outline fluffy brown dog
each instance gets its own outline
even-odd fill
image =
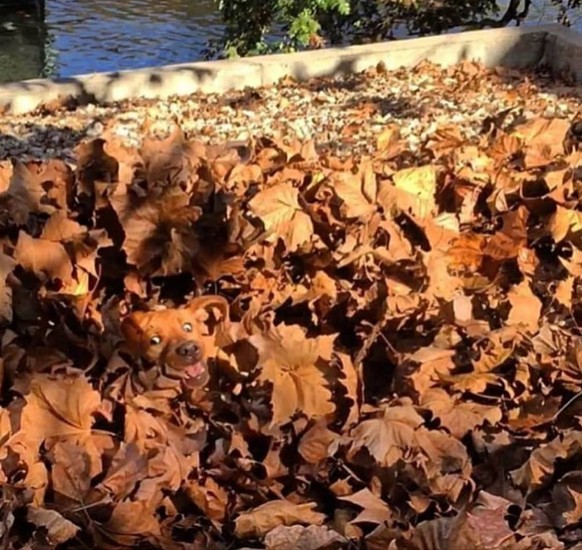
[[[146,367],[151,366],[158,368],[150,370],[153,377],[152,384],[157,386],[155,378],[160,376],[175,382],[181,381],[188,389],[197,389],[206,385],[210,379],[207,363],[208,354],[214,344],[214,336],[210,334],[206,322],[209,312],[216,308],[220,313],[224,322],[228,321],[229,309],[228,302],[220,296],[210,295],[193,299],[188,305],[178,308],[155,311],[135,311],[122,321],[121,328],[127,347],[132,354],[143,361]]]

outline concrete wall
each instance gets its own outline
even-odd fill
[[[447,66],[463,60],[477,60],[488,66],[500,65],[517,68],[533,67],[542,61],[557,69],[563,58],[573,63],[582,76],[582,55],[573,60],[569,48],[579,48],[576,52],[582,53],[582,36],[557,25],[548,26],[492,29],[358,46],[335,48],[306,52],[255,57],[246,59],[191,63],[138,70],[88,75],[61,79],[38,79],[0,85],[0,111],[22,113],[33,110],[42,103],[62,97],[73,96],[86,101],[101,102],[117,101],[137,97],[156,98],[190,94],[198,91],[219,93],[234,89],[272,84],[287,75],[303,80],[314,77],[354,73],[375,66],[381,61],[390,69],[413,66],[423,60],[429,60]]]
[[[544,56],[542,61],[557,73],[566,74],[578,81],[582,80],[582,34],[562,26],[560,26],[548,35],[544,52]]]

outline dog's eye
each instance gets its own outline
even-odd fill
[[[156,335],[155,335],[150,338],[150,344],[155,346],[160,344],[162,340],[160,336]]]
[[[193,328],[191,323],[187,322],[183,324],[183,330],[188,333],[192,332]]]

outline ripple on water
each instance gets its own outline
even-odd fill
[[[214,0],[98,0],[47,0],[45,25],[47,33],[45,38],[31,29],[29,23],[17,20],[15,24],[0,26],[0,81],[38,77],[44,72],[54,76],[71,76],[77,74],[119,70],[191,61],[201,59],[209,39],[220,37],[222,27]]]

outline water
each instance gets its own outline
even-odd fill
[[[111,71],[192,61],[201,59],[209,39],[220,38],[222,30],[221,21],[214,0],[46,0],[45,24],[40,28],[34,15],[18,14],[0,15],[0,82],[20,80],[42,76],[69,76],[94,72]],[[550,22],[556,16],[548,6],[548,0],[534,1],[529,23]],[[578,21],[576,27],[582,30]]]
[[[69,76],[94,72],[111,71],[191,61],[201,59],[209,39],[220,38],[222,30],[220,18],[213,0],[46,0],[45,33],[35,28],[34,16],[14,15],[0,18],[0,82],[43,76]]]

